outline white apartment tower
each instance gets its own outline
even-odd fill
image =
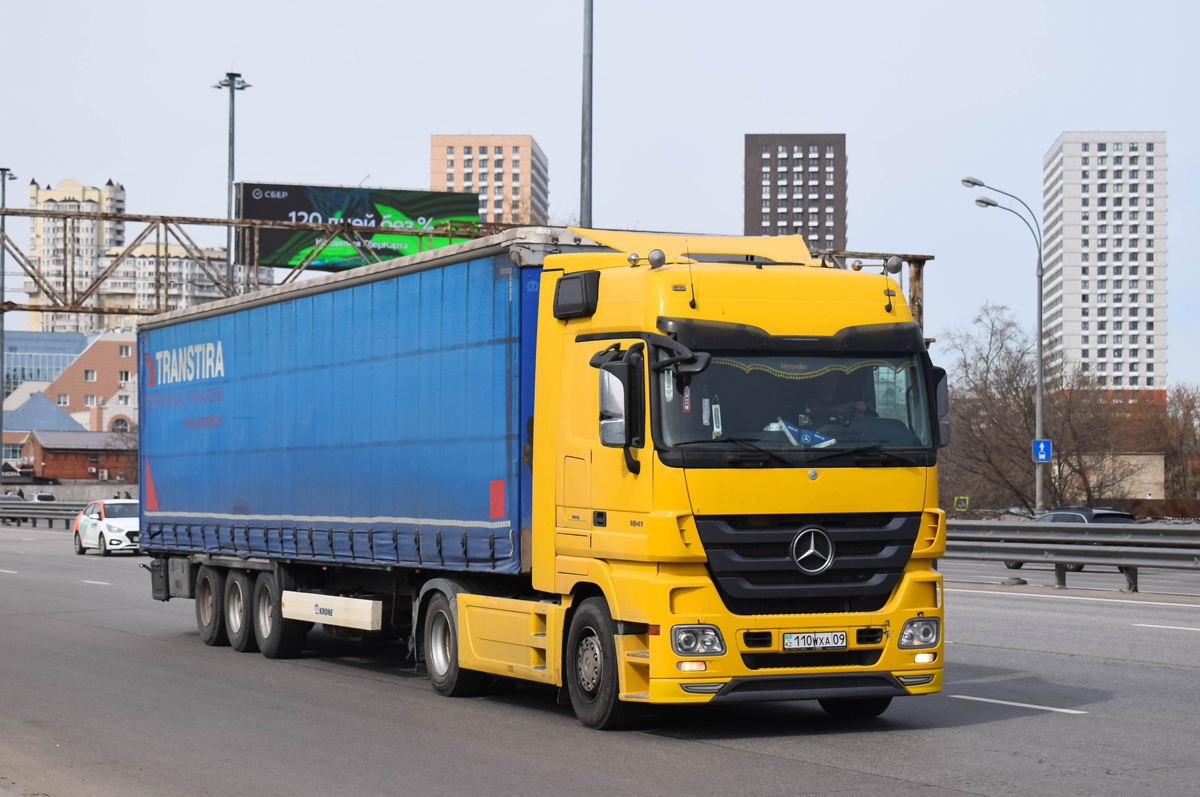
[[[1167,301],[1167,157],[1165,132],[1063,132],[1052,145],[1043,160],[1044,288],[1043,319],[1046,363],[1050,367],[1077,367],[1113,390],[1165,390],[1168,376]]]
[[[62,292],[69,278],[79,290],[85,289],[101,270],[101,260],[108,247],[124,245],[124,223],[117,221],[77,221],[69,224],[64,219],[33,218],[30,224],[30,257],[33,263],[58,291]],[[102,188],[88,187],[75,180],[66,179],[53,188],[48,185],[44,190],[33,180],[29,187],[29,208],[41,210],[104,213],[123,213],[125,209],[125,189],[111,180]],[[98,328],[97,316],[65,313],[30,313],[30,331],[91,333]],[[33,280],[25,277],[23,290],[30,294],[30,304],[48,304]],[[93,296],[87,304],[99,306],[99,297]]]

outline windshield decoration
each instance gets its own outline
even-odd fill
[[[911,360],[899,365],[895,365],[887,360],[866,360],[851,365],[837,364],[827,365],[815,371],[808,371],[809,366],[802,363],[781,362],[777,367],[762,363],[748,363],[728,358],[714,357],[711,362],[715,365],[723,365],[738,368],[747,373],[754,371],[765,371],[777,377],[787,379],[813,379],[836,371],[842,373],[849,374],[864,368],[889,368],[898,373],[901,370],[915,367],[915,362]]]

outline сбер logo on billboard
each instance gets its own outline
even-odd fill
[[[263,194],[262,190],[260,188],[256,188],[252,190],[252,197],[257,200],[262,198]]]
[[[288,191],[284,190],[264,190],[260,188],[254,188],[251,192],[252,198],[256,200],[267,199],[284,199],[288,197]]]

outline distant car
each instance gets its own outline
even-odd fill
[[[26,496],[25,500],[31,502],[49,502],[56,501],[56,498],[53,494],[41,492],[43,493],[32,493]]]
[[[5,502],[24,502],[24,499],[17,495],[13,494],[5,494],[0,496],[0,501]]]
[[[1126,511],[1103,507],[1094,508],[1078,506],[1066,506],[1048,512],[1036,518],[1033,522],[1062,523],[1128,524],[1137,523],[1136,517]],[[1020,569],[1024,563],[1020,561],[1004,561],[1005,566],[1010,569]],[[1084,570],[1084,564],[1071,564],[1066,566],[1067,571],[1078,572]]]
[[[97,549],[101,556],[106,556],[115,551],[128,551],[138,555],[140,538],[139,503],[137,499],[107,499],[90,503],[77,517],[75,522],[74,545],[76,554],[82,555],[89,549]]]

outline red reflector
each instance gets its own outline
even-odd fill
[[[489,491],[489,515],[490,519],[504,518],[505,514],[505,480],[490,480]]]
[[[660,635],[660,625],[648,625],[648,634],[652,636]]]

